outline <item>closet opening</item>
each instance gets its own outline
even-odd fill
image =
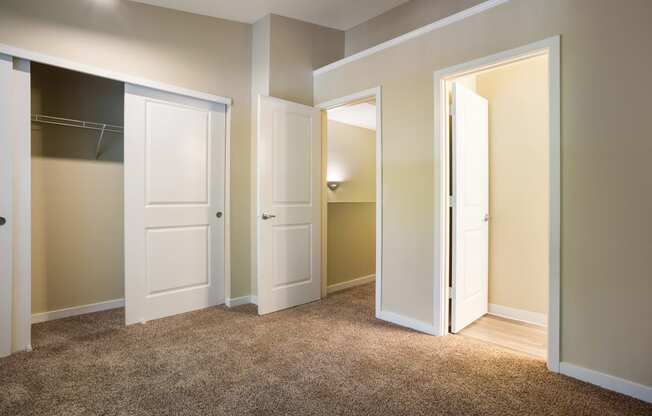
[[[124,180],[124,83],[33,62],[31,66],[31,221],[31,308],[33,324],[124,306]],[[120,325],[124,325],[124,315],[119,314]]]

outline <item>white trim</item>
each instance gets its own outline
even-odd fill
[[[337,98],[318,104],[316,107],[322,110],[329,110],[338,107],[346,105],[350,103],[359,101],[375,97],[377,100],[380,93],[380,87],[376,87],[355,93],[342,97]]]
[[[247,296],[243,296],[235,298],[227,298],[225,303],[227,307],[231,308],[234,307],[249,304],[257,304],[257,301],[256,296],[252,295],[245,295]]]
[[[231,227],[231,142],[231,128],[232,106],[228,105],[226,107],[225,143],[224,180],[224,243],[224,299],[230,298],[231,294],[231,235],[230,231]]]
[[[14,308],[14,329],[13,352],[22,351],[31,351],[31,292],[32,288],[31,273],[32,262],[31,239],[32,216],[31,203],[31,87],[31,63],[26,60],[14,58],[12,109],[12,119],[16,122],[14,133],[13,165],[14,171],[14,187],[13,191],[14,203],[14,290],[13,294]]]
[[[383,177],[382,115],[382,88],[379,86],[331,100],[318,104],[316,107],[324,111],[356,101],[367,98],[374,98],[376,106],[376,115],[377,119],[376,128],[376,141],[375,145],[376,151],[376,256],[375,283],[375,314],[376,318],[381,319],[382,305],[382,267],[383,211]]]
[[[412,329],[416,331],[421,332],[432,335],[436,335],[436,329],[433,325],[417,320],[403,316],[393,312],[385,311],[381,311],[377,318],[394,324]]]
[[[496,316],[539,326],[546,327],[547,325],[547,318],[545,314],[523,310],[495,304],[489,304],[489,314]]]
[[[70,317],[108,310],[112,309],[123,308],[125,304],[124,299],[116,299],[107,301],[84,305],[72,307],[46,312],[33,314],[31,318],[31,323],[34,324]]]
[[[137,77],[122,73],[107,70],[97,67],[61,58],[0,43],[0,52],[14,57],[88,74],[109,79],[137,85],[176,94],[228,105],[232,105],[232,99],[168,84],[144,78]]]
[[[652,403],[652,387],[640,384],[624,379],[578,366],[565,362],[561,362],[559,370],[561,374],[613,391],[641,400],[648,403]]]
[[[434,158],[435,162],[434,179],[435,186],[434,199],[435,212],[438,218],[435,222],[434,260],[435,280],[433,296],[433,317],[437,335],[446,335],[448,331],[448,304],[446,295],[448,284],[448,254],[447,243],[449,224],[447,204],[448,186],[448,162],[447,119],[448,103],[445,96],[446,82],[451,79],[542,54],[548,54],[549,70],[549,156],[550,161],[549,242],[549,286],[547,367],[554,372],[559,372],[560,350],[560,217],[560,202],[561,198],[560,177],[560,143],[561,139],[560,120],[560,40],[558,35],[534,43],[436,71],[433,75],[434,85],[434,117],[435,121],[434,140]]]
[[[321,75],[337,68],[358,60],[362,59],[386,49],[390,48],[415,38],[422,36],[439,29],[494,8],[511,0],[488,0],[484,2],[472,7],[431,23],[427,25],[409,32],[347,57],[313,71],[313,76]]]
[[[352,279],[347,281],[327,286],[327,293],[329,294],[355,287],[369,283],[375,281],[375,274],[370,275]]]
[[[327,204],[374,204],[377,202],[375,201],[327,201]]]

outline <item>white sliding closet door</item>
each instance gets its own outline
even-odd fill
[[[0,357],[6,356],[14,352],[29,349],[31,344],[30,329],[31,322],[30,281],[31,254],[30,249],[30,130],[30,102],[31,98],[30,83],[30,62],[0,54]]]
[[[125,88],[125,136],[124,140],[125,188],[125,254],[126,324],[133,324],[224,303],[224,258],[225,240],[224,217],[226,105],[209,102],[127,84]]]
[[[0,358],[12,353],[12,330],[13,278],[12,274],[13,250],[12,226],[13,220],[13,182],[12,178],[13,152],[10,117],[11,99],[10,94],[3,93],[0,97],[0,187],[1,191],[0,200]],[[0,54],[0,90],[7,91],[11,89],[11,84],[13,61],[12,57]]]

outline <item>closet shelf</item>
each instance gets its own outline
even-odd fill
[[[96,147],[96,160],[98,159],[101,153],[101,146],[104,134],[107,133],[124,134],[124,128],[121,126],[109,124],[86,121],[50,116],[39,114],[32,114],[31,119],[34,122],[79,128],[95,130],[100,132]]]

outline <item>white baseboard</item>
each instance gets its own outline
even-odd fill
[[[229,308],[247,304],[257,304],[257,297],[254,295],[246,295],[248,296],[244,296],[235,298],[227,298],[225,303],[228,308],[229,306]]]
[[[124,307],[125,303],[124,299],[116,299],[108,301],[85,305],[72,307],[46,312],[34,314],[32,316],[32,324],[50,321],[80,315],[113,309]]]
[[[541,326],[547,326],[547,318],[546,314],[527,311],[495,304],[489,304],[489,314],[509,319],[523,322]]]
[[[329,294],[333,293],[350,288],[366,284],[375,281],[375,274],[371,275],[365,276],[353,279],[348,281],[327,286],[327,293]]]
[[[436,331],[433,325],[417,320],[410,318],[391,312],[381,310],[377,317],[377,318],[394,324],[412,329],[416,331],[421,332],[432,335],[436,335]]]
[[[590,383],[612,391],[614,391],[652,404],[652,387],[643,385],[627,380],[581,367],[565,362],[560,362],[560,373],[576,379]]]

